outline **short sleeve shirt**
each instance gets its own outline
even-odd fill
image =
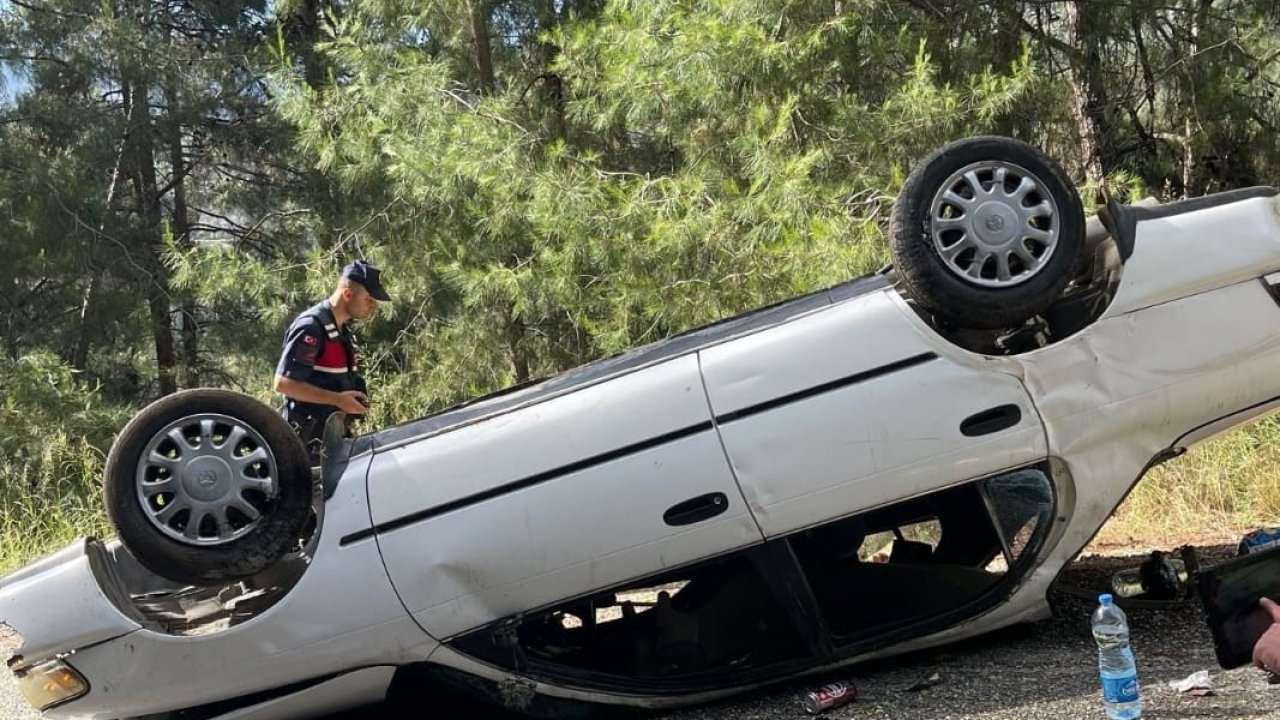
[[[336,392],[364,389],[364,381],[359,377],[353,340],[347,328],[340,330],[334,325],[332,312],[327,300],[302,313],[296,318],[285,333],[283,348],[276,370],[278,374],[291,379],[307,382],[318,387]],[[332,407],[314,405],[290,400],[288,406],[312,416],[324,416],[333,411]]]
[[[326,347],[327,331],[318,317],[307,312],[301,315],[292,323],[285,335],[283,350],[276,369],[278,374],[291,379],[302,380],[309,380],[313,374],[322,349]]]

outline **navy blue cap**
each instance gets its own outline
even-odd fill
[[[382,286],[380,279],[380,269],[375,265],[364,260],[358,260],[342,268],[339,278],[348,278],[352,281],[358,283],[366,289],[373,298],[383,302],[390,301],[390,297]]]

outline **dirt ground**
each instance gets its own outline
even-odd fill
[[[1074,720],[1104,718],[1096,671],[1096,650],[1089,632],[1090,600],[1059,592],[1054,594],[1055,617],[914,656],[844,671],[828,677],[787,684],[718,704],[651,716],[653,720],[777,720],[806,717],[800,703],[803,693],[827,680],[846,679],[856,683],[861,697],[853,703],[829,711],[823,717],[847,719],[990,720]],[[1198,601],[1173,610],[1128,610],[1143,691],[1144,717],[1150,720],[1205,718],[1280,718],[1280,685],[1270,685],[1262,672],[1249,667],[1226,671],[1219,669]],[[425,697],[407,707],[380,706],[341,715],[341,720],[387,720],[415,718],[487,720],[510,716],[484,708],[446,708]],[[1073,563],[1063,575],[1062,582],[1092,591],[1105,591],[1113,571],[1140,563],[1142,556],[1084,556]],[[8,673],[0,673],[0,719],[33,720],[38,717],[22,706]],[[1209,670],[1215,694],[1201,698],[1177,693],[1167,684],[1201,670]],[[1200,547],[1201,555],[1209,561],[1228,557],[1234,548],[1219,545]],[[940,682],[919,691],[911,687],[936,674]]]
[[[913,718],[921,720],[997,719],[1074,720],[1104,717],[1096,671],[1096,649],[1088,627],[1094,601],[1056,592],[1054,618],[1013,628],[875,668],[853,669],[830,678],[851,680],[862,692],[859,700],[823,715],[832,718]],[[1145,719],[1233,718],[1280,718],[1280,685],[1269,685],[1264,674],[1251,667],[1225,671],[1217,665],[1210,636],[1198,600],[1174,610],[1128,610],[1131,633],[1142,685]],[[665,715],[664,720],[775,719],[804,717],[800,697],[819,682],[810,681],[776,689],[759,697]],[[1092,591],[1106,591],[1112,572],[1140,563],[1144,556],[1087,556],[1070,565],[1061,582]],[[1200,670],[1210,671],[1214,694],[1203,698],[1180,694],[1167,685]],[[1200,548],[1202,557],[1225,559],[1235,548],[1215,546]],[[915,692],[909,688],[936,674],[942,682]]]

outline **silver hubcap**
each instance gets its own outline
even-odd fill
[[[269,510],[278,488],[275,459],[263,438],[252,428],[232,417],[214,414],[199,414],[182,418],[166,426],[148,442],[138,466],[136,480],[138,498],[151,523],[168,537],[188,545],[220,545],[237,539],[253,530]]]
[[[1041,271],[1053,255],[1059,240],[1058,208],[1041,180],[1020,166],[1007,162],[987,161],[969,165],[952,174],[933,197],[930,207],[930,234],[935,249],[950,271],[968,283],[992,288],[1011,287],[1027,281]]]

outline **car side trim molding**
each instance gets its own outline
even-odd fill
[[[694,435],[713,430],[712,422],[708,420],[625,446],[589,457],[446,503],[409,514],[346,536],[339,543],[344,546],[370,537],[375,534],[385,533],[503,495],[521,490],[559,477],[586,469]]]
[[[925,352],[851,375],[814,386],[737,410],[724,413],[716,417],[717,424],[725,424],[825,393],[936,360],[938,356],[932,352]]]
[[[863,371],[717,416],[714,421],[709,420],[672,431],[529,476],[439,505],[421,510],[344,536],[340,541],[341,547],[373,537],[377,534],[386,533],[507,494],[515,492],[560,477],[715,429],[716,425],[738,420],[821,394],[913,367],[937,359],[936,353],[926,352]]]

